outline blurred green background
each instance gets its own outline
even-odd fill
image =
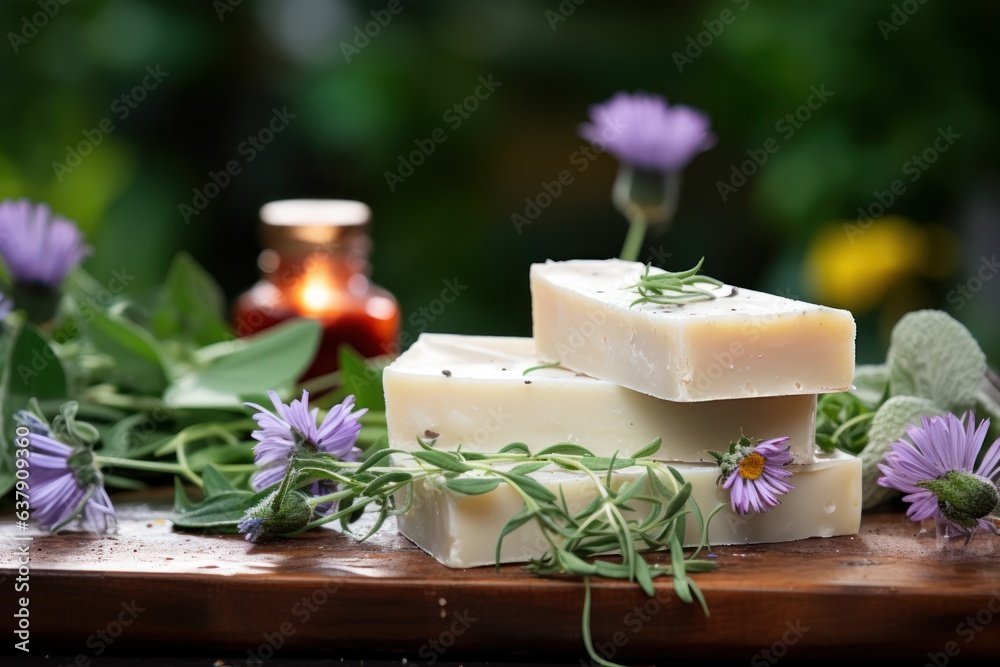
[[[137,300],[147,297],[177,250],[186,248],[216,276],[232,298],[256,279],[257,211],[268,200],[297,197],[357,198],[374,208],[374,278],[401,298],[407,330],[529,335],[528,264],[546,259],[616,256],[627,228],[609,199],[617,163],[608,154],[580,162],[578,129],[590,106],[621,90],[646,90],[709,112],[719,143],[687,169],[681,205],[671,229],[651,235],[646,258],[681,270],[706,254],[706,273],[733,283],[853,309],[859,322],[858,361],[880,359],[892,324],[907,310],[944,307],[970,327],[996,365],[1000,350],[995,253],[1000,249],[999,90],[995,76],[997,3],[753,0],[684,3],[448,0],[400,3],[398,15],[387,13],[388,0],[79,0],[5,1],[0,6],[5,51],[0,59],[0,197],[31,197],[80,222],[97,251],[86,266],[102,282],[123,266],[137,277],[129,287]],[[390,188],[385,175],[438,127],[448,136],[410,177]],[[234,158],[243,171],[186,222],[181,208]],[[564,169],[574,178],[531,224],[517,229],[512,220]],[[285,107],[294,119],[250,160],[243,143]],[[425,325],[416,313],[454,279],[468,287],[454,304]],[[481,76],[501,84],[465,118],[445,113],[475,91]],[[779,147],[763,164],[744,165],[771,137]],[[743,167],[746,182],[723,198],[719,186]],[[873,212],[891,196],[883,217],[857,227],[858,210]],[[814,88],[833,94],[805,109]],[[145,81],[142,101],[120,99]],[[77,160],[69,153],[83,142],[94,148]]]

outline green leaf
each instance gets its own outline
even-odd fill
[[[412,474],[401,471],[391,471],[378,476],[367,485],[360,495],[371,497],[378,493],[380,489],[391,484],[396,484],[408,481],[412,479]]]
[[[192,257],[187,252],[178,252],[173,261],[160,295],[158,306],[152,317],[153,330],[160,339],[181,339],[190,341],[199,347],[230,339],[232,335],[223,317],[225,302],[224,294],[212,276]]]
[[[868,444],[859,455],[862,461],[863,471],[862,477],[863,509],[869,509],[898,494],[898,491],[876,485],[881,473],[877,467],[889,449],[890,445],[905,436],[907,425],[920,425],[922,417],[929,417],[943,414],[948,411],[925,398],[914,396],[894,396],[884,403],[875,414],[868,436]]]
[[[986,358],[976,340],[962,324],[943,311],[924,310],[906,314],[894,327],[887,357],[891,393],[895,396],[918,396],[926,399],[950,412],[960,413],[972,407],[986,369]]]
[[[383,412],[386,408],[382,380],[382,368],[367,361],[352,348],[346,344],[339,347],[339,362],[344,384],[348,391],[355,396],[358,408],[366,408]]]
[[[558,550],[557,557],[563,567],[568,573],[582,575],[597,574],[597,566],[580,558],[571,552],[566,550]]]
[[[88,335],[95,348],[114,359],[113,380],[116,384],[125,389],[148,395],[159,395],[167,385],[167,380],[159,342],[145,330],[127,319],[94,310],[87,328]]]
[[[172,407],[240,407],[245,400],[265,402],[268,389],[280,390],[291,387],[312,362],[319,344],[321,329],[318,321],[299,319],[284,323],[248,338],[215,344],[199,351],[203,366],[180,377],[168,387],[164,395],[165,402]]]
[[[251,445],[218,444],[200,448],[187,455],[188,464],[196,472],[203,471],[206,467],[215,464],[248,464],[253,462],[253,454]]]
[[[656,438],[647,445],[632,455],[632,459],[640,459],[654,456],[660,449],[662,444],[662,438]]]
[[[425,462],[442,470],[454,472],[466,472],[473,469],[452,455],[444,452],[431,450],[414,451],[411,455],[415,458]]]
[[[546,448],[537,453],[536,457],[551,455],[566,455],[573,456],[594,457],[593,453],[589,450],[581,446],[570,443],[559,443]]]
[[[516,453],[523,454],[530,457],[530,451],[528,447],[525,443],[515,442],[507,445],[500,449],[498,453],[503,454],[509,454]]]
[[[48,399],[64,400],[67,396],[67,386],[66,375],[61,362],[53,349],[39,331],[32,324],[26,323],[15,332],[9,348],[0,383],[0,474],[0,497],[5,496],[15,482],[13,463],[15,442],[15,423],[12,415],[25,408],[33,397],[41,401]]]
[[[536,461],[520,464],[515,466],[508,471],[510,474],[521,475],[525,475],[530,474],[548,466],[550,463],[546,461]]]
[[[580,464],[591,470],[600,472],[619,469],[629,467],[635,464],[635,460],[631,458],[590,457],[586,457],[579,460]]]
[[[533,518],[533,514],[525,504],[519,512],[512,517],[504,526],[498,535],[495,552],[495,565],[498,572],[500,567],[501,551],[503,539],[509,534],[526,523]]]
[[[501,479],[494,477],[459,477],[447,481],[445,485],[449,490],[468,495],[478,495],[488,493],[497,488],[501,483]]]
[[[204,486],[204,490],[206,497],[211,497],[225,492],[229,492],[237,490],[221,472],[211,465],[207,465],[204,469],[201,476]]]
[[[149,488],[149,485],[142,481],[117,475],[109,474],[102,474],[106,488],[115,488],[127,490],[144,490]]]
[[[890,377],[888,365],[884,364],[860,365],[856,367],[854,382],[855,388],[849,392],[870,409],[874,410],[886,399],[889,388]]]
[[[527,476],[508,473],[497,473],[514,484],[531,497],[542,502],[552,502],[556,500],[556,496],[542,484],[536,480]]]
[[[256,493],[245,491],[236,491],[224,492],[205,499],[187,510],[177,512],[177,507],[171,519],[175,527],[189,529],[219,528],[235,531],[237,523],[244,517],[246,511],[258,504],[273,493],[272,488]]]
[[[187,496],[181,480],[179,477],[174,477],[174,512],[180,514],[188,511],[194,507],[194,503],[189,500]]]

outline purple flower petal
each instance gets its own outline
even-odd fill
[[[0,253],[14,281],[25,284],[40,284],[54,290],[61,285],[68,273],[78,266],[90,252],[90,248],[85,244],[83,235],[75,223],[53,214],[46,204],[34,204],[25,199],[13,200],[0,201]]]
[[[356,398],[352,395],[347,396],[342,403],[330,409],[321,425],[317,425],[318,409],[309,409],[309,396],[307,391],[303,391],[301,398],[293,400],[285,406],[276,392],[270,391],[269,396],[274,406],[275,413],[251,402],[244,404],[258,411],[253,418],[258,422],[258,429],[251,434],[258,443],[254,448],[255,463],[262,468],[250,479],[254,489],[261,490],[279,482],[286,472],[289,462],[301,444],[306,444],[318,451],[331,454],[341,460],[350,461],[356,460],[361,451],[354,446],[361,429],[359,419],[367,410],[353,411]]]
[[[961,420],[953,414],[922,418],[920,426],[912,425],[907,427],[907,438],[891,444],[889,450],[877,466],[882,475],[877,481],[880,486],[896,489],[905,493],[903,500],[911,504],[906,515],[916,522],[933,517],[940,535],[968,535],[980,529],[996,533],[996,526],[984,518],[979,519],[976,526],[970,529],[951,521],[941,513],[936,493],[918,486],[919,482],[937,479],[954,470],[977,475],[996,484],[995,476],[1000,470],[1000,440],[994,443],[986,453],[979,467],[975,468],[975,462],[982,449],[989,426],[988,420],[982,420],[976,427],[974,415],[968,411]]]
[[[112,532],[117,528],[115,512],[97,469],[87,470],[84,479],[97,478],[96,486],[84,485],[78,477],[79,470],[69,464],[69,459],[77,450],[48,436],[32,432],[28,436],[30,455],[29,459],[28,480],[32,490],[32,517],[45,529],[49,530],[73,518],[74,513],[81,512],[84,523],[96,532],[102,534]]]
[[[710,121],[707,114],[687,106],[677,105],[670,107],[664,98],[639,92],[635,94],[620,92],[604,103],[590,108],[591,123],[582,125],[580,129],[581,136],[595,144],[605,147],[621,161],[639,168],[666,171],[677,171],[683,169],[699,153],[709,149],[715,144],[715,137],[710,130]]]

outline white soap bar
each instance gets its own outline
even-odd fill
[[[811,463],[815,456],[816,396],[806,395],[689,403],[666,401],[561,368],[537,369],[523,376],[524,371],[541,363],[531,338],[424,334],[385,370],[383,378],[390,447],[413,451],[427,430],[439,434],[436,447],[449,450],[461,443],[466,451],[493,452],[512,442],[524,442],[534,451],[563,441],[585,446],[599,456],[631,455],[659,436],[663,440],[658,459],[695,462],[712,460],[706,450],[721,451],[743,434],[760,440],[789,436],[794,462]]]
[[[815,464],[788,466],[794,473],[790,481],[796,488],[782,497],[779,505],[764,513],[741,516],[731,510],[727,491],[716,485],[719,469],[710,464],[677,464],[673,465],[693,487],[692,496],[705,516],[720,502],[726,506],[710,522],[709,541],[712,545],[783,542],[807,538],[857,534],[861,518],[861,460],[846,454],[822,455]],[[494,564],[496,542],[502,528],[522,507],[523,501],[510,486],[503,484],[487,494],[467,496],[442,488],[440,477],[415,482],[415,497],[411,509],[398,517],[398,527],[401,533],[445,566],[456,568],[467,568]],[[571,511],[579,511],[595,498],[595,488],[589,476],[580,473],[546,468],[531,475],[557,495],[563,494]],[[500,557],[502,563],[524,562],[543,555],[548,544],[533,520],[505,536]],[[612,484],[616,489],[624,482],[645,474],[645,467],[629,467],[615,473]],[[688,516],[686,546],[696,546],[700,538],[695,520]],[[648,506],[636,501],[630,504],[641,517],[648,513]]]
[[[671,401],[697,401],[844,391],[852,386],[855,363],[855,322],[850,312],[730,286],[714,291],[720,298],[682,305],[630,304],[639,296],[627,287],[637,282],[646,268],[639,263],[616,260],[575,260],[532,265],[530,273],[534,337],[540,356],[571,369]]]

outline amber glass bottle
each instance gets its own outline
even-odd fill
[[[371,247],[369,228],[371,217],[370,209],[362,202],[343,200],[284,200],[267,203],[260,211],[262,239],[265,249],[257,261],[262,274],[261,280],[236,299],[233,316],[237,336],[247,336],[294,317],[314,318],[323,325],[323,337],[316,359],[302,379],[308,379],[336,371],[338,367],[337,350],[345,342],[367,357],[397,353],[400,318],[398,303],[392,294],[370,281],[368,257]]]

